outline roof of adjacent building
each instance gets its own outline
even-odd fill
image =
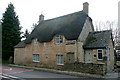
[[[74,40],[78,39],[79,36],[81,32],[85,22],[87,18],[91,21],[91,26],[92,24],[92,20],[85,12],[81,11],[77,12],[66,15],[51,19],[47,20],[44,20],[39,23],[35,28],[24,42],[25,44],[30,43],[31,43],[32,39],[38,38],[36,39],[40,42],[48,42],[52,40],[55,35],[62,35],[68,40]],[[19,46],[19,48],[22,43],[21,43],[19,44],[18,44]],[[17,47],[17,45],[16,46],[14,47]]]
[[[25,47],[26,44],[25,44],[24,40],[20,42],[15,46],[13,47],[17,48],[21,48]]]
[[[86,49],[91,49],[98,48],[96,49],[103,48],[107,48],[109,43],[110,38],[112,38],[112,31],[110,30],[104,30],[106,31],[102,31],[90,32],[85,42],[84,41],[84,45],[83,48]]]

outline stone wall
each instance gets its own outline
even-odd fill
[[[93,32],[93,28],[92,30],[93,27],[90,22],[89,18],[87,18],[83,28],[78,38],[78,41],[83,42],[85,41],[89,33],[89,32]]]
[[[110,39],[109,42],[109,52],[108,50],[109,56],[109,61],[108,59],[109,62],[108,63],[109,71],[112,71],[114,68],[114,49],[112,41],[112,39]]]
[[[38,43],[38,45],[34,45],[34,38],[31,43],[27,44],[26,44],[25,48],[15,48],[14,51],[14,63],[16,64],[29,65],[38,66],[42,66],[57,67],[62,65],[58,65],[56,61],[56,55],[63,55],[64,57],[64,63],[68,62],[67,61],[66,59],[67,53],[71,52],[75,54],[74,55],[76,54],[76,42],[73,44],[66,44],[66,40],[67,41],[63,35],[63,42],[62,44],[58,44],[55,42],[55,38],[49,42]],[[36,62],[35,62],[32,60],[33,54],[39,54],[40,58],[40,61]]]
[[[99,49],[85,49],[85,63],[87,63],[87,60],[86,59],[90,57],[92,57],[92,63],[97,64],[102,64],[105,63],[103,64],[107,63],[103,60],[98,60],[97,58],[98,54],[97,56],[97,50]],[[103,57],[107,56],[106,55],[106,49],[103,49]],[[88,56],[89,53],[91,53],[91,56]]]
[[[61,70],[72,71],[76,72],[87,73],[101,75],[105,75],[106,73],[106,68],[104,64],[99,64],[85,63],[81,63],[75,62],[77,63],[68,63],[64,65],[61,69]]]

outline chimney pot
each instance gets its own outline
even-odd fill
[[[83,13],[84,11],[87,15],[89,11],[89,3],[88,2],[84,2],[83,5]]]
[[[44,19],[44,15],[42,13],[39,17],[39,22],[43,21]]]

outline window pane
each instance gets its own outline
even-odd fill
[[[102,53],[98,53],[98,59],[102,59]]]
[[[39,54],[33,54],[33,61],[39,61]]]
[[[56,60],[57,64],[64,64],[63,55],[57,55],[56,58],[57,62]]]
[[[60,64],[62,64],[62,56],[61,55],[59,56],[60,60]]]
[[[34,39],[34,44],[35,46],[39,44],[38,43],[37,39]]]
[[[63,37],[59,35],[58,34],[55,38],[56,43],[62,43],[63,41]]]
[[[63,54],[61,57],[61,64],[63,64],[64,63]]]
[[[59,40],[61,44],[63,41],[63,40],[62,36],[58,36],[61,38]]]
[[[60,56],[58,56],[58,64],[60,64]]]
[[[103,59],[103,56],[102,58],[103,55],[101,54],[103,54],[102,51],[103,50],[98,50],[98,59]]]

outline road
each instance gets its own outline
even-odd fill
[[[78,78],[84,78],[82,76],[80,77],[73,76],[61,74],[50,73],[48,72],[36,71],[31,69],[27,69],[14,67],[9,66],[5,65],[3,65],[2,68],[2,74],[4,74],[5,78],[9,76],[11,77],[11,75],[14,79],[13,80],[17,78],[19,79],[32,80],[37,80],[35,79],[41,80],[39,79],[45,80],[43,79],[59,80],[59,79],[64,80],[64,79],[67,80],[68,79],[69,80],[73,80],[71,79],[76,80],[78,80],[76,79],[81,80]]]
[[[2,70],[2,74],[0,71],[0,77],[4,78],[1,80],[104,80],[102,79],[97,79],[83,76],[85,77],[82,76],[78,76],[80,77],[73,76],[62,74],[51,73],[49,72],[38,71],[31,69],[20,68],[6,65],[2,65],[2,68],[0,64],[0,70]],[[119,70],[118,71],[120,72],[120,68],[118,68]],[[118,72],[118,77],[120,75]],[[106,80],[110,80],[108,79],[103,79]],[[113,79],[116,80],[118,79]]]

